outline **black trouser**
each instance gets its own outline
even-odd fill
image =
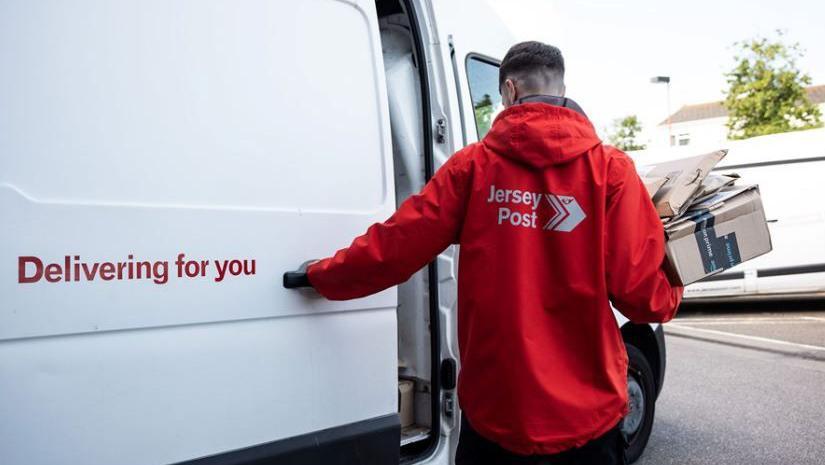
[[[624,439],[620,430],[621,422],[602,436],[594,439],[580,447],[549,455],[535,455],[527,456],[515,454],[480,436],[470,425],[466,418],[462,417],[460,434],[455,461],[455,465],[581,465],[625,465],[624,450],[625,445]]]

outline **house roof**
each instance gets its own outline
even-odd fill
[[[669,121],[672,124],[690,121],[714,118],[727,116],[728,112],[721,101],[681,106],[680,109],[670,116]],[[815,104],[825,103],[825,85],[807,86],[806,92],[811,102]],[[660,126],[669,124],[667,118],[659,124]]]

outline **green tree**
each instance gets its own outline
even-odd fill
[[[494,111],[492,99],[489,94],[484,94],[480,100],[474,104],[474,112],[478,134],[478,138],[482,138],[488,132],[492,124]]]
[[[728,137],[732,139],[741,139],[768,134],[813,128],[821,126],[821,113],[818,107],[810,102],[805,91],[805,86],[812,84],[810,76],[801,72],[797,66],[796,60],[804,55],[798,43],[787,45],[782,42],[783,32],[777,31],[778,38],[774,41],[764,37],[759,37],[733,44],[739,50],[734,59],[736,64],[732,71],[725,74],[728,85],[727,95],[723,105],[729,110],[728,129]]]
[[[626,151],[643,150],[647,146],[637,141],[638,136],[642,129],[641,124],[636,115],[630,115],[623,118],[615,120],[612,128],[609,132],[609,139],[610,143],[621,150]]]

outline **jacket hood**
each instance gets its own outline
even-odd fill
[[[525,103],[514,105],[500,113],[496,118],[490,130],[482,141],[485,146],[500,155],[536,168],[545,168],[551,165],[565,163],[582,155],[601,143],[590,121],[582,115],[570,109],[551,105],[546,103]]]

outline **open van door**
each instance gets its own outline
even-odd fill
[[[444,55],[450,61],[446,63],[447,69],[451,68],[460,110],[460,129],[464,145],[481,140],[495,115],[501,110],[501,101],[498,89],[498,65],[508,49],[515,43],[513,36],[496,12],[486,2],[459,2],[438,2],[434,7],[439,18],[439,30],[449,53]],[[482,121],[481,127],[476,126],[478,121]]]
[[[5,2],[0,9],[0,29],[8,39],[0,44],[0,264],[0,463],[146,464],[187,461],[208,456],[199,463],[244,463],[276,458],[288,463],[398,463],[396,292],[392,289],[364,299],[336,303],[281,287],[281,274],[310,258],[319,258],[345,246],[371,223],[386,219],[395,209],[388,111],[378,27],[373,2],[221,2],[111,1],[74,0],[40,5],[24,1]]]

